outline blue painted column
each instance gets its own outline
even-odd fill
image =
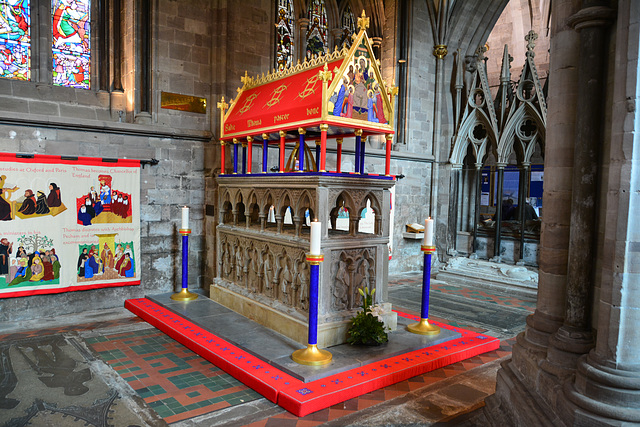
[[[263,156],[262,171],[263,173],[267,173],[268,167],[268,136],[265,132],[265,134],[262,134],[263,142]]]
[[[304,172],[305,149],[305,138],[306,130],[303,128],[299,128],[299,147],[298,151],[299,165],[299,170],[300,172]]]
[[[361,161],[360,163],[361,145],[362,141],[361,140],[362,131],[363,130],[359,129],[355,131],[355,162],[354,168],[355,166],[355,173],[359,173],[361,172],[360,167]]]
[[[234,138],[233,141],[234,150],[233,153],[233,174],[237,174],[238,172],[238,140]]]
[[[242,145],[242,174],[246,174],[247,169],[247,144],[243,142]]]
[[[361,139],[361,145],[360,143],[361,148],[360,159],[360,173],[364,174],[365,172],[364,166],[365,156],[366,136],[365,137]]]

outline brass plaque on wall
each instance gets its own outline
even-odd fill
[[[206,100],[205,98],[186,95],[166,92],[161,92],[161,108],[177,110],[197,113],[206,114]]]

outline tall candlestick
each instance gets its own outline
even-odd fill
[[[182,220],[181,229],[185,230],[189,229],[189,208],[185,205],[182,209]]]
[[[311,229],[310,234],[310,254],[315,255],[321,255],[321,222],[313,221],[310,225]]]
[[[433,246],[433,239],[434,221],[430,217],[427,219],[425,219],[425,225],[424,236],[423,245],[426,246]]]
[[[188,245],[189,235],[191,231],[189,228],[189,208],[185,205],[182,209],[182,219],[181,228],[179,232],[182,236],[182,284],[181,291],[172,295],[171,299],[178,301],[189,301],[197,299],[198,295],[188,291],[188,263],[189,259],[188,252],[189,252]]]

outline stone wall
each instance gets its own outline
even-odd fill
[[[159,159],[158,166],[145,166],[141,171],[141,285],[48,295],[6,299],[1,302],[0,322],[12,322],[78,312],[122,307],[125,299],[150,294],[172,291],[181,284],[180,272],[181,252],[179,229],[180,206],[191,206],[191,223],[189,281],[192,288],[203,288],[204,257],[204,150],[211,138],[211,85],[211,57],[212,11],[209,2],[173,1],[159,1],[151,21],[153,38],[151,114],[141,114],[138,83],[136,79],[138,62],[133,16],[135,11],[133,1],[123,1],[123,63],[111,65],[121,67],[123,91],[97,90],[99,65],[92,67],[92,90],[83,90],[51,86],[46,67],[50,60],[36,61],[34,65],[39,67],[30,82],[0,79],[0,151],[75,156],[146,159]],[[208,103],[208,115],[160,109],[160,91],[205,97]],[[50,45],[50,35],[40,37],[39,47]],[[34,57],[47,57],[47,51],[37,52],[34,47]]]

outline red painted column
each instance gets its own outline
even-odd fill
[[[252,143],[253,139],[250,135],[247,138],[248,149],[247,154],[247,173],[250,174],[252,173]]]
[[[385,167],[385,176],[390,176],[390,161],[391,147],[393,135],[391,134],[387,134],[385,135],[386,141],[386,146]]]
[[[279,133],[280,137],[279,158],[279,171],[280,173],[284,172],[285,166],[285,140],[286,132],[284,131],[280,131]]]
[[[326,150],[327,138],[328,124],[322,124],[320,125],[321,135],[321,154],[320,163],[321,163],[319,168],[320,172],[325,172],[326,170],[325,166],[326,160]]]
[[[343,138],[337,138],[336,143],[337,141],[337,167],[336,169],[337,173],[341,173],[341,166],[342,148]]]
[[[220,141],[221,149],[221,170],[220,174],[222,175],[225,174],[225,143],[224,141]]]

